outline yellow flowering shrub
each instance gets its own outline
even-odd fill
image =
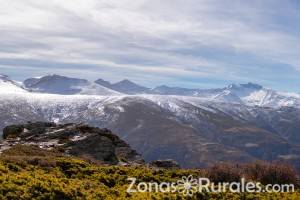
[[[30,156],[20,154],[20,150],[12,149],[11,151],[0,156],[0,200],[47,200],[51,199],[64,200],[77,200],[109,199],[113,200],[118,199],[175,199],[252,199],[300,199],[300,192],[290,193],[259,193],[255,194],[243,193],[209,193],[205,194],[197,193],[192,197],[185,197],[177,193],[126,193],[129,184],[127,177],[135,177],[138,181],[151,182],[149,181],[166,182],[174,182],[178,180],[183,176],[191,175],[198,176],[204,176],[207,172],[204,170],[190,170],[176,169],[170,170],[149,168],[145,166],[102,166],[90,163],[87,161],[72,157],[66,157],[54,152],[47,154],[47,152],[38,152]]]

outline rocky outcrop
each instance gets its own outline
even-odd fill
[[[27,122],[29,123],[18,125],[13,125],[5,127],[3,131],[3,140],[0,144],[0,152],[18,144],[25,145],[34,145],[40,148],[50,150],[58,150],[63,153],[84,158],[93,161],[104,164],[141,164],[144,162],[139,154],[134,150],[130,148],[130,146],[109,130],[92,127],[82,124],[59,124],[44,122]]]
[[[31,135],[36,135],[43,134],[46,130],[46,128],[54,127],[57,125],[53,123],[43,122],[37,122],[33,123],[29,122],[26,124],[14,125],[8,126],[3,129],[3,139],[12,139],[20,137],[24,139],[25,139],[28,134]]]
[[[180,168],[179,164],[175,161],[171,159],[166,159],[168,160],[157,160],[150,163],[150,166],[153,167],[162,168],[169,169],[173,169]]]

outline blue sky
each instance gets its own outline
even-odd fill
[[[181,87],[202,88],[222,87],[231,83],[255,82],[270,88],[286,91],[293,91],[300,92],[300,3],[296,0],[255,0],[251,1],[221,0],[68,0],[50,0],[46,1],[34,0],[0,0],[0,74],[6,74],[17,80],[54,73],[93,80],[101,78],[114,82],[126,78],[150,87],[162,84]]]

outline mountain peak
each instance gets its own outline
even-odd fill
[[[24,81],[24,85],[28,88],[34,91],[44,93],[59,94],[70,95],[74,94],[97,95],[116,95],[120,94],[107,88],[96,84],[97,83],[92,83],[85,79],[73,78],[68,77],[54,74],[50,75],[47,75],[40,78],[31,78]]]
[[[116,83],[112,84],[108,81],[106,81],[102,79],[99,79],[94,82],[102,86],[110,89],[119,92],[127,94],[135,94],[142,93],[148,90],[148,88],[141,86],[127,79],[122,80]]]
[[[110,88],[119,92],[125,93],[128,94],[133,94],[142,93],[148,90],[150,90],[149,89],[143,86],[137,84],[127,79],[125,79],[121,81],[116,83],[112,84]]]
[[[226,89],[250,89],[259,90],[263,88],[261,85],[249,82],[250,83],[242,84],[231,84],[226,87]]]
[[[60,75],[54,74],[51,74],[44,76],[38,79],[43,80],[58,80],[63,79],[76,80],[74,79],[79,80],[83,80],[85,79],[72,78]]]
[[[59,90],[63,90],[58,94],[64,94],[64,89],[77,85],[85,85],[89,82],[88,81],[84,79],[70,78],[68,77],[55,74],[51,74],[37,78],[32,78],[26,79],[23,83],[27,89],[28,88],[33,89],[42,92],[56,93]]]
[[[137,85],[137,84],[127,79],[124,79],[114,84],[131,84],[134,85],[132,84],[136,85]]]
[[[240,85],[246,88],[256,89],[260,89],[264,88],[260,85],[255,83],[250,82],[246,84],[242,84]]]
[[[110,82],[103,79],[97,79],[95,82],[95,83],[105,87],[110,88],[111,87],[111,83]]]
[[[169,89],[172,88],[166,85],[161,85],[154,88],[157,89]]]

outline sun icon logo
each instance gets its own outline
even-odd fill
[[[193,195],[196,191],[197,193],[198,183],[197,179],[194,179],[192,175],[188,175],[190,176],[183,176],[182,179],[177,181],[177,191],[185,196],[193,196]]]

